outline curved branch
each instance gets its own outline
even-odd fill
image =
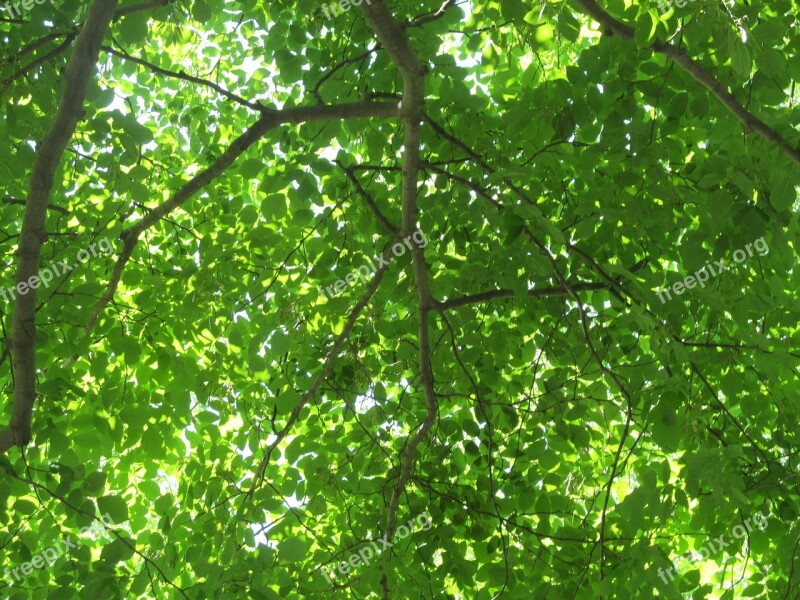
[[[161,220],[165,216],[189,200],[199,191],[223,173],[243,153],[270,130],[282,124],[353,118],[382,117],[392,117],[397,115],[397,105],[393,103],[380,103],[365,102],[359,103],[325,106],[300,107],[282,110],[267,110],[260,119],[230,145],[214,163],[185,183],[169,200],[154,208],[122,234],[123,246],[115,265],[105,293],[93,308],[84,331],[87,336],[92,332],[102,310],[113,298],[121,278],[122,273],[130,258],[141,234]],[[72,357],[66,364],[71,365],[78,357]]]
[[[12,82],[21,77],[45,62],[64,52],[72,43],[75,38],[75,33],[69,33],[61,44],[46,54],[34,60],[30,63],[20,69],[5,80],[3,82],[3,90],[7,88]]]
[[[9,64],[17,62],[29,54],[52,41],[64,36],[74,35],[75,32],[59,32],[49,34],[30,43],[21,48],[17,54],[7,56],[0,64]]]
[[[74,27],[73,31],[67,32],[51,33],[25,46],[14,56],[15,60],[7,59],[3,62],[15,62],[47,43],[62,36],[66,36],[63,43],[42,57],[38,58],[3,81],[4,88],[14,81],[39,65],[65,51],[75,39],[78,30],[82,28],[83,23]],[[155,8],[160,8],[168,5],[175,0],[155,0],[153,1],[120,8],[115,11],[112,21],[116,21],[134,13]],[[24,23],[26,21],[16,21]]]
[[[72,510],[77,514],[82,514],[92,519],[93,522],[102,524],[105,529],[115,536],[118,540],[155,569],[166,583],[181,594],[185,598],[189,598],[184,590],[172,581],[158,564],[147,555],[137,549],[136,544],[130,541],[116,530],[111,528],[103,521],[92,513],[74,505],[69,500],[39,483],[30,479],[20,476],[13,472],[6,470],[12,477],[19,481],[46,492],[52,497],[56,499]]]
[[[399,229],[389,221],[389,219],[385,216],[372,198],[364,188],[354,173],[354,169],[346,167],[338,160],[334,161],[343,171],[356,188],[356,190],[373,213],[382,226],[395,237],[399,237]]]

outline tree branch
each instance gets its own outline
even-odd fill
[[[83,25],[74,26],[74,31],[49,34],[25,46],[15,57],[15,61],[6,60],[6,62],[15,62],[31,52],[51,41],[60,37],[67,36],[62,44],[45,55],[27,65],[2,82],[4,88],[13,81],[22,76],[37,66],[61,53],[67,49],[75,38],[77,32]],[[155,0],[155,1],[119,8],[115,13],[111,21],[116,21],[134,13],[153,8],[160,8],[168,5],[174,0]],[[26,21],[18,21],[24,23]]]
[[[514,297],[516,293],[512,290],[502,289],[454,298],[444,301],[439,302],[434,306],[437,311],[442,311],[476,303],[486,302],[497,299],[510,298]],[[535,288],[527,291],[526,296],[534,298],[546,297],[571,296],[570,292],[566,289],[562,287],[550,287],[546,288]],[[607,284],[599,283],[579,283],[570,286],[573,291],[584,291],[603,290],[608,288]]]
[[[382,212],[372,198],[366,191],[354,173],[354,168],[345,167],[339,160],[334,161],[344,172],[348,178],[354,185],[357,191],[362,197],[364,201],[384,228],[396,238],[399,234],[399,229],[389,221],[387,217]]]
[[[0,64],[11,64],[19,61],[27,55],[50,42],[59,38],[71,35],[74,37],[74,32],[61,32],[57,33],[51,33],[28,44],[22,48],[20,50],[17,54],[7,56]]]
[[[17,284],[28,281],[40,268],[41,248],[46,239],[45,224],[47,208],[56,170],[79,120],[83,115],[83,105],[89,81],[93,73],[101,44],[116,8],[116,0],[95,0],[78,37],[64,77],[64,87],[54,121],[48,133],[37,147],[35,160],[32,169],[26,206],[18,246],[19,262],[15,280]],[[0,432],[0,455],[14,446],[24,447],[31,440],[31,423],[36,391],[35,324],[36,308],[36,290],[32,288],[29,294],[18,296],[12,322],[12,347],[14,382],[14,399],[11,419],[8,426]]]
[[[92,332],[102,310],[113,298],[125,267],[131,256],[141,234],[171,212],[189,200],[199,191],[219,176],[243,153],[270,130],[282,124],[311,122],[325,120],[376,117],[390,117],[397,116],[398,109],[396,103],[381,103],[363,102],[337,105],[302,107],[279,110],[268,109],[257,122],[231,144],[214,163],[184,184],[169,200],[154,208],[122,234],[123,246],[119,257],[116,262],[105,293],[93,308],[84,331],[87,336]],[[73,363],[77,357],[72,357],[67,362],[66,367]]]
[[[233,93],[226,90],[214,82],[210,81],[181,72],[176,72],[161,68],[145,60],[130,55],[124,52],[116,50],[108,46],[102,46],[103,50],[113,55],[145,67],[154,72],[163,75],[193,83],[199,84],[210,88],[226,98],[263,114],[269,112],[269,109],[262,105],[247,100]]]
[[[745,126],[746,130],[756,132],[766,139],[778,145],[789,158],[800,164],[800,150],[792,146],[776,131],[752,114],[716,79],[691,58],[683,48],[657,39],[649,48],[670,58],[699,83],[705,87]],[[634,40],[634,28],[617,20],[597,4],[596,0],[577,0],[586,13],[601,24],[608,31],[615,35],[628,40]]]
[[[62,53],[70,46],[75,38],[75,33],[69,33],[61,44],[44,55],[34,60],[30,63],[19,70],[3,81],[3,90],[5,90],[12,82],[21,77],[41,64]]]
[[[6,204],[20,205],[25,206],[26,204],[26,200],[13,198],[14,197],[2,197],[2,202]],[[56,205],[49,205],[49,208],[65,215],[69,214],[68,210],[60,206]]]
[[[385,261],[375,272],[367,290],[359,300],[353,309],[342,331],[337,337],[327,356],[321,371],[311,386],[303,395],[292,411],[286,424],[266,450],[265,454],[256,470],[256,475],[246,497],[250,500],[262,479],[268,466],[272,454],[277,446],[283,441],[299,418],[301,412],[308,402],[316,393],[333,368],[342,346],[349,336],[358,318],[379,287],[384,274],[388,267],[389,263]],[[384,254],[384,259],[388,258],[391,253],[391,248],[388,248]]]
[[[421,123],[423,115],[425,77],[427,69],[416,55],[403,29],[387,7],[384,0],[371,5],[366,4],[362,7],[367,22],[403,78],[403,97],[400,104],[400,115],[404,123],[402,187],[402,215],[401,232],[406,235],[416,231],[417,213],[418,174],[420,165]],[[411,250],[414,274],[419,300],[419,365],[426,410],[425,418],[403,452],[400,471],[389,505],[384,536],[388,541],[393,538],[401,496],[410,477],[416,458],[417,447],[427,436],[434,422],[438,410],[434,390],[434,380],[430,361],[429,314],[435,304],[430,292],[423,248],[415,245]],[[384,570],[381,577],[381,587],[384,600],[388,600],[390,593],[387,575]]]

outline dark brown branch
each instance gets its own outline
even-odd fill
[[[403,23],[403,28],[418,27],[443,18],[448,10],[456,5],[456,0],[447,0],[440,8],[435,11],[432,11],[426,14],[417,16],[411,21]]]
[[[259,104],[247,100],[233,93],[226,90],[214,82],[210,81],[181,72],[176,72],[161,68],[145,60],[130,55],[124,52],[116,50],[108,46],[102,46],[103,50],[113,55],[135,63],[148,69],[155,73],[197,84],[210,88],[226,98],[263,114],[269,112],[269,109]]]
[[[2,200],[3,203],[8,204],[20,205],[24,206],[26,205],[26,201],[22,199],[18,199],[10,197],[3,197]],[[65,215],[69,214],[68,210],[60,206],[54,205],[49,205],[48,208],[52,209]]]
[[[83,104],[89,82],[95,68],[101,44],[116,8],[116,0],[95,0],[90,9],[84,26],[79,34],[64,76],[64,88],[52,126],[43,140],[37,145],[36,156],[32,169],[26,206],[18,246],[19,261],[15,280],[17,284],[24,283],[37,274],[40,266],[41,248],[46,239],[45,224],[47,209],[56,171],[69,141],[83,113]],[[17,297],[12,323],[12,346],[14,385],[14,397],[12,415],[8,426],[0,432],[0,455],[14,446],[24,447],[31,440],[31,422],[36,393],[35,320],[36,312],[36,289],[31,289],[28,294]]]
[[[702,372],[693,361],[688,361],[692,370],[702,382],[714,402],[733,423],[734,425],[750,443],[753,447],[761,456],[767,465],[772,462],[766,452],[761,448],[719,398],[719,395]]]
[[[33,69],[37,66],[63,52],[72,42],[75,38],[77,32],[83,25],[75,26],[74,32],[65,32],[49,34],[27,45],[13,57],[18,60],[42,46],[53,40],[66,35],[65,41],[59,46],[44,56],[34,61],[22,69],[15,73],[3,82],[4,87]],[[167,6],[173,0],[156,0],[156,1],[139,4],[121,8],[116,11],[112,20],[116,21],[136,12]],[[7,60],[3,62],[16,62]],[[25,21],[17,21],[21,23],[25,23]]]
[[[624,468],[625,463],[620,467],[621,454],[630,431],[633,420],[633,405],[630,393],[615,372],[606,366],[592,342],[588,316],[581,300],[573,286],[568,282],[559,269],[556,259],[550,252],[547,247],[534,237],[530,236],[551,264],[554,273],[560,284],[574,301],[579,312],[580,321],[585,340],[591,356],[597,364],[600,371],[611,379],[626,401],[624,427],[614,456],[611,473],[605,488],[604,500],[600,520],[600,529],[598,542],[600,549],[599,574],[601,583],[604,578],[606,548],[605,544],[607,512],[611,495],[611,489],[616,478]]]
[[[657,39],[650,47],[654,51],[659,53],[671,59],[700,84],[707,88],[745,127],[747,131],[755,131],[763,137],[779,146],[784,153],[795,162],[800,163],[800,150],[790,145],[782,136],[769,126],[749,112],[721,83],[690,57],[682,47],[676,46]],[[634,28],[617,20],[597,4],[596,0],[579,0],[579,4],[583,7],[586,13],[601,24],[606,31],[625,39],[634,40]]]
[[[65,32],[61,33],[51,33],[28,44],[21,49],[14,55],[9,55],[2,63],[12,63],[20,60],[29,54],[41,47],[56,39],[72,35],[74,36],[75,32]]]
[[[512,298],[516,295],[513,290],[501,289],[451,299],[439,302],[435,306],[436,310],[442,311],[476,303],[480,303],[498,299]],[[550,287],[546,288],[535,288],[527,291],[526,296],[533,298],[548,297],[569,296],[571,295],[568,290],[562,287]],[[607,284],[599,283],[580,283],[571,285],[571,289],[576,292],[581,291],[590,291],[603,290],[608,288]]]
[[[350,64],[364,60],[380,48],[379,44],[357,56],[346,59],[335,66],[330,70],[319,80],[317,82],[310,93],[317,99],[319,103],[324,103],[320,93],[321,86],[338,71]]]
[[[349,336],[358,318],[377,290],[388,267],[388,262],[379,267],[374,274],[367,290],[359,300],[353,309],[342,331],[337,337],[327,356],[322,369],[311,386],[303,395],[298,403],[294,408],[286,424],[266,450],[265,454],[256,470],[256,475],[247,496],[250,500],[264,476],[273,452],[291,430],[299,418],[300,414],[310,399],[314,396],[333,368],[343,345]],[[384,259],[388,258],[391,253],[391,247],[384,254]]]
[[[420,165],[421,123],[423,116],[425,77],[427,69],[416,55],[403,29],[387,7],[384,0],[362,7],[366,20],[402,77],[403,81],[403,97],[400,104],[400,113],[404,126],[402,186],[402,234],[407,235],[416,232],[417,212],[418,176]],[[429,331],[430,312],[435,304],[430,291],[423,249],[415,245],[411,250],[414,277],[419,299],[419,363],[421,384],[426,408],[425,418],[407,444],[401,456],[401,466],[388,508],[384,538],[389,540],[393,539],[401,496],[410,478],[416,458],[417,448],[427,436],[433,425],[438,409],[434,389],[434,379],[431,365]],[[381,575],[381,592],[384,600],[389,600],[390,592],[386,571]]]
[[[101,525],[134,553],[139,556],[146,562],[153,566],[160,575],[164,581],[181,594],[184,598],[188,598],[185,592],[167,576],[160,566],[149,557],[137,549],[135,544],[130,541],[116,530],[106,525],[104,521],[91,512],[87,511],[80,507],[76,506],[66,498],[34,480],[19,476],[15,473],[6,470],[9,475],[22,482],[32,487],[46,492],[51,496],[72,510],[77,514],[82,514]]]
[[[436,173],[449,178],[470,188],[477,196],[494,205],[499,203],[488,193],[483,188],[464,177],[450,172],[437,166],[426,163],[424,163],[423,168],[428,169]]]
[[[23,76],[40,65],[65,51],[71,44],[75,38],[75,34],[71,33],[65,39],[63,43],[46,54],[36,59],[10,76],[10,77],[3,81],[3,90],[14,81]]]
[[[340,161],[336,160],[336,164],[343,170],[348,178],[354,185],[364,201],[384,228],[393,235],[397,236],[399,232],[399,228],[392,224],[379,208],[372,198],[363,187],[353,172],[353,168],[346,168]]]

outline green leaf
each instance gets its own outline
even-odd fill
[[[749,52],[746,46],[740,39],[732,35],[728,37],[729,43],[729,48],[731,59],[731,65],[734,72],[740,79],[749,79],[751,71],[752,60]]]
[[[289,562],[300,562],[305,556],[308,549],[308,545],[306,541],[298,538],[288,538],[281,541],[278,545],[278,552],[281,560]]]
[[[148,33],[148,17],[146,13],[134,13],[124,18],[119,27],[119,34],[122,41],[128,44],[135,44],[145,39]]]
[[[121,524],[128,521],[128,506],[124,499],[119,496],[106,496],[98,498],[97,502],[99,511],[103,514],[108,514],[115,524]]]
[[[102,547],[101,560],[111,566],[129,559],[134,556],[132,544],[128,539],[128,545],[120,539],[116,539]]]
[[[117,7],[106,31],[99,23],[99,3],[44,3],[15,16],[13,2],[2,9],[0,201],[0,309],[3,322],[0,361],[6,410],[0,426],[0,518],[4,528],[0,572],[8,574],[6,598],[136,598],[307,598],[676,598],[793,596],[798,512],[799,327],[798,114],[798,3],[578,2],[364,3],[312,0],[157,2],[130,0]],[[670,562],[722,536],[733,544],[670,579]],[[68,557],[13,579],[68,533],[82,540]],[[116,538],[77,532],[99,516],[120,536],[129,530],[141,555]],[[38,273],[49,280],[34,290],[17,290],[17,278]],[[708,86],[736,97],[740,109],[708,92]],[[745,525],[760,509],[765,528]],[[383,254],[390,258],[381,278],[374,275]],[[610,32],[608,16],[624,27]]]
[[[634,39],[638,47],[646,47],[650,45],[654,39],[658,21],[654,14],[650,11],[646,11],[641,13],[637,19],[634,34]]]

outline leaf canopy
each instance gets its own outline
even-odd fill
[[[321,3],[309,0],[115,3],[6,3],[0,16],[2,239],[2,380],[7,399],[0,435],[0,537],[3,598],[112,598],[779,598],[800,598],[799,458],[800,274],[797,263],[800,169],[800,9],[790,0],[746,2],[491,1]],[[103,523],[110,540],[82,529]],[[36,272],[38,285],[20,288]]]

